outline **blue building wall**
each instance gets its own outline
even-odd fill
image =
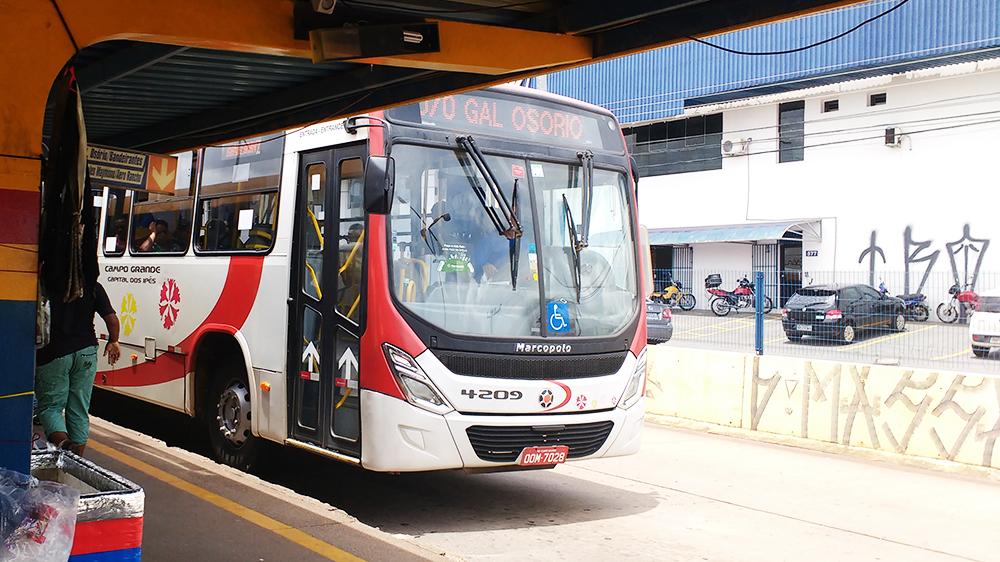
[[[911,0],[898,9],[844,37],[820,46],[791,54],[760,56],[731,54],[699,43],[691,42],[548,75],[547,90],[610,108],[623,124],[662,119],[680,113],[688,105],[756,95],[884,73],[886,66],[900,72],[913,68],[940,65],[965,60],[1000,56],[1000,0]],[[736,50],[754,52],[778,51],[806,46],[839,34],[897,5],[900,0],[877,0],[863,4],[709,38],[708,42]]]

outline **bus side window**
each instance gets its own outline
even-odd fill
[[[107,198],[105,202],[105,211],[106,217],[104,234],[102,238],[103,252],[105,256],[119,256],[123,255],[127,246],[128,236],[128,226],[131,209],[132,196],[130,192],[123,189],[109,188]]]
[[[281,134],[266,138],[247,139],[234,143],[205,149],[198,200],[194,243],[198,252],[220,253],[268,252],[274,244],[277,215],[278,190],[283,152],[284,138]]]
[[[178,165],[174,193],[136,192],[134,196],[133,213],[134,217],[131,228],[131,253],[136,254],[163,253],[181,255],[186,253],[190,244],[194,197],[191,168],[196,165],[198,153],[193,151],[176,155],[178,159]]]

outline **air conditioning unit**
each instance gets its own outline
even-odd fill
[[[722,141],[721,150],[723,155],[727,156],[746,155],[748,150],[749,139],[746,140],[742,139],[731,139]]]
[[[886,146],[895,147],[900,147],[902,140],[902,133],[900,127],[887,127],[885,130],[885,138],[884,142]]]

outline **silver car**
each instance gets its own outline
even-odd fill
[[[647,298],[646,303],[647,337],[647,344],[655,344],[665,342],[671,338],[673,330],[671,313],[669,307],[655,302]]]

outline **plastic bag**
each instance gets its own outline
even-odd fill
[[[67,561],[72,548],[80,492],[71,487],[57,482],[40,481],[31,476],[0,468],[0,561],[7,562],[46,561]]]

